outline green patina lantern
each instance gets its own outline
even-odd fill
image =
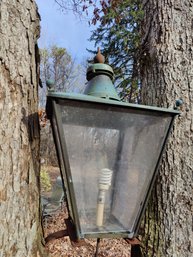
[[[175,116],[179,114],[178,110],[160,108],[127,103],[121,101],[112,83],[113,75],[113,70],[109,65],[102,63],[95,63],[88,68],[87,74],[88,84],[84,94],[73,94],[61,93],[50,91],[47,97],[47,115],[51,122],[62,176],[67,197],[70,219],[74,229],[77,239],[90,238],[127,238],[131,239],[135,237],[151,191],[155,180],[159,165]]]
[[[96,63],[94,64],[88,68],[87,72],[87,76],[88,84],[84,93],[84,94],[102,98],[120,101],[120,98],[117,93],[112,82],[114,78],[114,74],[112,68],[108,65],[106,64]]]

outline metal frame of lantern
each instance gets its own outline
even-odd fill
[[[74,228],[78,239],[87,238],[126,238],[133,239],[137,234],[138,228],[147,203],[147,201],[156,178],[157,173],[159,165],[164,149],[167,140],[172,127],[175,116],[179,114],[179,111],[175,110],[155,107],[127,103],[114,100],[105,99],[93,96],[76,94],[67,94],[63,93],[50,92],[48,93],[47,110],[47,115],[51,122],[54,133],[54,138],[57,150],[57,153],[62,176],[67,195],[68,207],[71,219],[75,226]],[[121,112],[136,113],[148,113],[153,115],[162,116],[167,115],[171,117],[171,120],[167,130],[166,136],[160,149],[159,157],[157,158],[155,168],[150,182],[147,190],[146,195],[136,218],[132,231],[116,232],[115,233],[111,231],[108,233],[101,232],[87,233],[82,233],[81,228],[79,221],[79,217],[77,207],[75,194],[73,184],[71,170],[69,160],[68,151],[67,153],[66,143],[62,128],[62,119],[61,114],[59,108],[60,105],[67,105],[72,104],[77,107],[85,105],[85,108],[91,106],[94,108],[101,108],[108,111],[109,108],[114,108],[121,113]]]

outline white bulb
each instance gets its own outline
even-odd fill
[[[99,176],[99,188],[97,204],[97,210],[96,225],[99,227],[103,226],[104,207],[105,201],[105,193],[109,188],[111,184],[112,177],[113,171],[107,168],[105,168],[101,170]]]
[[[111,184],[112,175],[113,171],[107,168],[105,168],[100,171],[99,180],[99,184],[102,184],[110,186]]]

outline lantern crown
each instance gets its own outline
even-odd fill
[[[88,83],[86,88],[84,94],[98,97],[103,98],[120,101],[120,97],[119,97],[117,92],[116,91],[112,81],[114,80],[114,74],[113,70],[109,65],[105,64],[104,63],[105,59],[103,55],[101,53],[99,47],[97,55],[94,58],[94,64],[91,65],[87,70],[87,76]]]

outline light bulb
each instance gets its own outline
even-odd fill
[[[105,201],[105,196],[106,192],[109,188],[111,184],[112,176],[113,171],[107,168],[105,168],[101,170],[99,176],[99,189],[97,203],[97,210],[96,221],[96,225],[99,227],[103,226],[104,207]]]

